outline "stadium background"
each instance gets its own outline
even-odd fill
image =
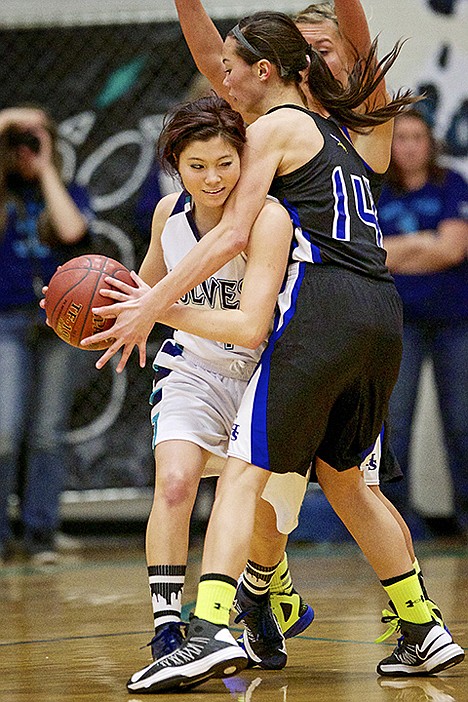
[[[97,217],[94,227],[95,249],[119,259],[130,268],[138,268],[150,235],[136,213],[138,194],[153,162],[155,142],[165,110],[185,97],[197,72],[178,27],[172,0],[101,0],[100,4],[92,0],[28,0],[27,4],[4,0],[0,13],[0,39],[2,47],[0,108],[24,102],[37,102],[47,107],[60,125],[61,147],[66,174],[89,187]],[[95,353],[77,352],[76,385],[72,424],[66,438],[70,449],[69,478],[63,502],[63,516],[82,518],[109,518],[109,501],[120,518],[146,516],[153,478],[147,399],[151,381],[150,365],[142,372],[134,357],[121,377],[111,367],[98,373],[94,368]],[[393,0],[390,14],[386,0],[363,0],[373,34],[379,33],[383,52],[399,37],[410,37],[390,77],[391,87],[406,85],[428,92],[426,106],[438,136],[446,142],[447,161],[468,175],[468,97],[467,93],[468,53],[466,34],[467,0]],[[414,446],[413,499],[425,513],[434,508],[427,502],[425,487],[434,480],[434,470],[441,488],[438,513],[450,512],[451,497],[431,379],[428,367],[421,388],[420,409],[417,420],[417,436],[430,435],[431,443],[416,441]],[[241,15],[266,7],[259,1],[206,0],[205,6],[223,34]],[[270,0],[267,8],[295,12],[308,3]],[[150,339],[150,359],[167,330],[157,326]]]

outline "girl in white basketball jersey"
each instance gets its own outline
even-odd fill
[[[155,495],[147,529],[146,552],[155,630],[150,649],[155,660],[173,651],[182,641],[181,600],[186,568],[190,520],[201,476],[218,475],[226,457],[232,424],[245,389],[263,350],[284,274],[292,235],[292,224],[286,210],[272,199],[268,199],[256,223],[246,252],[237,256],[180,300],[180,305],[207,314],[217,332],[226,312],[239,311],[237,335],[243,343],[238,345],[228,314],[232,343],[222,343],[180,331],[163,343],[153,365],[156,372],[151,400],[156,466]],[[166,121],[159,142],[162,163],[179,176],[183,191],[168,195],[159,202],[154,213],[150,246],[140,269],[141,285],[153,286],[171,270],[221,218],[225,202],[240,176],[240,155],[245,139],[243,119],[224,100],[213,95],[176,108]],[[273,476],[265,491],[258,517],[271,545],[271,567],[256,573],[256,547],[254,538],[249,565],[251,582],[271,580],[275,573],[278,582],[272,600],[280,617],[281,604],[287,603],[288,618],[281,616],[281,625],[286,636],[298,635],[313,620],[313,611],[292,589],[286,562],[281,563],[288,534],[295,526],[308,479],[293,473],[285,476]],[[272,668],[281,668],[287,663],[282,633],[268,606],[266,615],[273,630],[273,651],[263,642],[254,642],[249,650],[253,662]],[[265,312],[261,321],[257,318],[258,307]]]

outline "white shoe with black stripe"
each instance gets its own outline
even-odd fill
[[[211,678],[225,678],[236,674],[247,666],[248,660],[246,653],[239,647],[226,626],[222,627],[211,623],[205,620],[194,617],[189,624],[187,635],[181,646],[171,653],[161,658],[134,674],[127,683],[128,690],[132,692],[151,693],[191,688]]]
[[[399,640],[397,646],[391,655],[380,662],[377,667],[377,673],[383,676],[403,676],[435,674],[454,666],[463,661],[465,655],[463,649],[453,641],[452,637],[448,631],[434,621],[427,624],[417,624],[401,621],[400,626],[402,635]]]

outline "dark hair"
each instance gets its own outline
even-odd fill
[[[429,154],[429,158],[427,166],[428,181],[439,184],[443,182],[446,174],[446,170],[438,164],[438,160],[440,149],[432,130],[427,120],[421,112],[415,109],[409,109],[397,116],[397,120],[405,118],[414,119],[423,124],[426,130],[430,145]],[[386,182],[397,192],[406,192],[402,170],[396,164],[392,157],[390,163],[386,176]]]
[[[357,60],[350,74],[348,83],[345,87],[334,77],[323,58],[304,38],[293,21],[286,14],[271,12],[258,12],[253,15],[245,17],[227,34],[237,40],[236,53],[251,66],[262,58],[269,60],[275,66],[282,81],[286,83],[295,83],[299,90],[302,79],[302,73],[309,65],[308,86],[313,97],[341,124],[357,132],[361,132],[390,120],[404,108],[421,98],[412,96],[411,91],[400,92],[386,105],[375,109],[368,105],[363,113],[355,112],[356,108],[363,105],[373,93],[395,61],[400,51],[402,43],[398,42],[394,47],[381,61],[377,61],[377,39],[372,43],[368,56]]]
[[[220,136],[233,146],[240,154],[246,140],[246,130],[243,119],[239,113],[232,109],[228,102],[214,94],[174,107],[166,116],[158,142],[158,152],[162,167],[169,172],[177,173],[180,154],[191,142],[197,140],[206,141],[214,137]]]

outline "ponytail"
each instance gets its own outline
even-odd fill
[[[346,88],[334,78],[323,58],[312,46],[308,45],[307,54],[310,58],[310,66],[307,82],[311,94],[330,114],[336,121],[356,132],[364,133],[369,129],[389,121],[407,107],[423,98],[412,95],[411,90],[399,91],[386,105],[374,108],[368,101],[395,62],[402,48],[403,41],[397,42],[390,52],[384,56],[382,60],[377,61],[377,38],[372,43],[367,57],[358,59],[353,66]],[[365,104],[365,112],[359,113],[354,110]]]

